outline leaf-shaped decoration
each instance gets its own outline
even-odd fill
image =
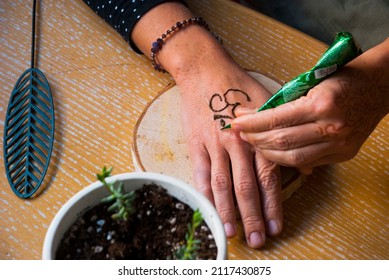
[[[14,193],[18,196],[23,198],[27,198],[33,195],[41,185],[48,168],[54,141],[54,114],[53,99],[51,93],[50,87],[44,74],[38,68],[30,68],[23,73],[17,82],[12,92],[8,106],[5,123],[3,144],[5,167],[8,180]]]

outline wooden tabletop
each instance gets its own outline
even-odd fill
[[[172,80],[170,76],[153,71],[149,59],[130,50],[126,42],[80,0],[74,1],[59,0],[55,1],[42,0],[38,12],[38,27],[37,55],[38,67],[45,73],[53,92],[56,122],[55,139],[50,166],[42,187],[44,191],[34,198],[25,200],[17,198],[9,187],[4,170],[4,161],[1,153],[0,169],[0,259],[40,259],[45,233],[54,215],[69,198],[87,185],[95,181],[95,174],[104,165],[114,166],[116,174],[135,170],[131,155],[135,124],[145,108]],[[229,259],[389,259],[389,115],[379,125],[353,160],[335,165],[317,168],[302,187],[284,203],[284,214],[285,229],[279,237],[269,239],[265,247],[259,250],[250,249],[245,243],[241,226],[238,236],[229,240]],[[285,81],[312,67],[326,49],[326,45],[258,13],[226,0],[199,0],[188,2],[193,11],[207,20],[211,28],[223,38],[225,47],[244,68],[265,73],[269,76]],[[0,1],[1,32],[0,111],[0,137],[2,143],[5,115],[10,94],[18,78],[30,65],[31,12],[32,1]]]

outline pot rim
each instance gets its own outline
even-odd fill
[[[114,175],[107,178],[107,182],[120,181],[124,182],[126,187],[126,181],[136,181],[141,184],[130,187],[134,189],[139,188],[148,183],[154,183],[163,187],[173,196],[190,206],[194,210],[198,208],[202,214],[214,237],[218,249],[217,256],[217,260],[227,259],[227,240],[221,219],[215,208],[207,198],[193,187],[181,180],[167,175],[150,172],[132,172],[128,173],[123,173]],[[61,231],[61,224],[70,211],[76,211],[75,216],[79,216],[83,212],[91,205],[85,205],[80,209],[79,201],[86,198],[93,192],[97,192],[104,187],[100,181],[96,181],[81,190],[71,197],[60,209],[56,214],[50,224],[45,237],[42,250],[42,258],[46,260],[54,259],[54,251],[53,246],[56,246],[55,241],[55,237],[58,230]],[[98,196],[93,198],[93,201],[99,202],[101,198]],[[73,218],[73,223],[76,218]]]

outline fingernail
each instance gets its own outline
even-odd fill
[[[264,239],[262,235],[258,232],[253,232],[250,234],[249,241],[249,245],[254,248],[257,248],[263,245]]]
[[[267,226],[269,234],[272,235],[276,235],[278,234],[280,229],[279,225],[277,221],[272,219],[267,222]]]
[[[231,124],[231,128],[236,131],[242,131],[243,128],[240,126],[242,125],[236,124],[233,122]]]
[[[236,233],[236,229],[234,225],[230,223],[226,223],[225,225],[224,223],[224,226],[227,237],[233,237]]]

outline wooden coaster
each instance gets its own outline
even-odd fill
[[[161,173],[182,179],[191,185],[193,185],[191,164],[182,130],[180,118],[181,99],[177,86],[174,84],[169,86],[158,95],[147,107],[137,122],[134,132],[134,139],[132,153],[134,165],[137,171],[143,171]],[[301,186],[304,180],[304,176],[298,173],[295,169],[291,168],[281,167],[284,201],[296,190]],[[278,82],[260,73],[250,72],[250,74],[264,85],[270,92],[274,93],[282,86]]]

